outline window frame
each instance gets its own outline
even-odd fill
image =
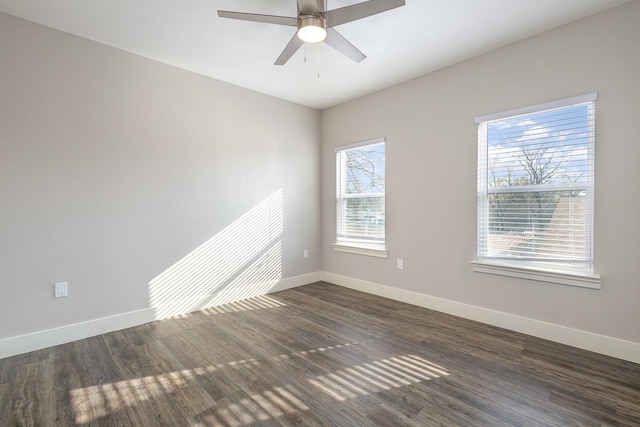
[[[597,97],[596,92],[583,95],[477,117],[475,121],[478,126],[478,161],[477,240],[476,259],[471,263],[474,272],[486,273],[596,289],[600,289],[600,276],[593,272],[593,238],[594,230],[593,221],[594,183],[593,176],[595,169],[594,161],[595,117],[589,122],[591,165],[591,180],[587,190],[589,203],[585,214],[586,224],[585,233],[589,233],[589,237],[585,243],[585,249],[590,255],[590,263],[574,265],[564,262],[507,259],[488,256],[481,254],[480,242],[485,239],[488,232],[489,206],[489,195],[497,191],[490,192],[488,182],[488,153],[487,126],[489,122],[523,116],[541,113],[545,111],[581,104],[589,104],[590,111],[594,114]],[[554,190],[553,185],[538,187],[541,191]]]
[[[386,137],[380,137],[373,139],[346,145],[335,147],[335,151],[336,159],[335,163],[336,167],[335,175],[336,179],[336,227],[335,240],[333,247],[335,251],[382,258],[387,258],[388,254],[386,238],[386,203],[383,204],[383,209],[385,213],[385,223],[383,226],[383,239],[377,242],[366,239],[359,240],[355,238],[346,239],[341,236],[347,233],[341,231],[340,208],[346,204],[342,201],[357,197],[346,193],[343,188],[346,181],[341,178],[345,171],[341,163],[339,154],[347,151],[374,145],[384,144],[385,172],[385,190],[381,193],[362,193],[373,198],[386,198]]]

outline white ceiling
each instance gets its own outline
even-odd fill
[[[306,46],[306,64],[302,48],[283,66],[273,66],[274,62],[295,32],[295,27],[224,19],[217,16],[217,9],[288,16],[296,16],[296,0],[0,0],[0,11],[178,67],[317,109],[323,109],[416,77],[538,33],[630,1],[626,0],[406,0],[406,6],[337,27],[338,31],[369,57],[356,64],[325,44]],[[360,2],[360,0],[327,0],[329,10]]]

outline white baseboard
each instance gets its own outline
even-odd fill
[[[0,359],[78,340],[148,323],[167,316],[159,316],[159,309],[152,307],[143,309],[54,328],[8,338],[0,339]],[[268,288],[263,290],[261,294],[266,294],[301,286],[319,281],[322,274],[318,272],[282,279]],[[213,295],[206,299],[208,304],[196,304],[191,311],[195,311],[219,305],[224,303],[231,302],[229,298],[215,298],[219,295]],[[249,292],[247,297],[257,296],[259,293]],[[172,314],[186,314],[184,312]]]
[[[337,285],[457,316],[587,350],[607,355],[640,364],[640,343],[623,340],[511,314],[387,286],[326,272],[316,272],[281,280],[262,294],[266,294],[301,286],[323,280]],[[139,310],[8,338],[0,339],[0,358],[8,357],[139,325],[158,320],[158,309],[149,307]],[[213,307],[221,303],[219,298],[210,298],[207,304],[200,304],[194,311],[209,307]]]
[[[0,340],[0,358],[8,357],[74,341],[147,323],[155,320],[152,307],[139,310],[115,315],[63,326],[8,338]]]
[[[321,276],[323,281],[341,286],[429,309],[488,324],[567,345],[633,362],[640,363],[640,343],[633,342],[566,327],[559,325],[519,316],[445,299],[387,286],[322,271]]]

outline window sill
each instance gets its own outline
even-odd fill
[[[382,258],[388,258],[388,251],[385,249],[380,249],[371,247],[359,246],[354,246],[346,245],[338,243],[334,243],[333,246],[335,251],[340,252],[349,253],[368,256]]]
[[[526,268],[507,264],[477,260],[471,262],[474,272],[485,273],[526,279],[586,288],[595,289],[601,289],[601,280],[599,275],[584,273],[584,274]]]

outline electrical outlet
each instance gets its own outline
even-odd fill
[[[67,297],[68,295],[68,283],[66,282],[58,282],[60,283],[55,283],[54,288],[54,294],[55,298]]]
[[[307,259],[309,256],[308,251],[306,248],[303,252],[303,258]]]
[[[403,259],[397,259],[397,269],[402,270],[404,267]]]

